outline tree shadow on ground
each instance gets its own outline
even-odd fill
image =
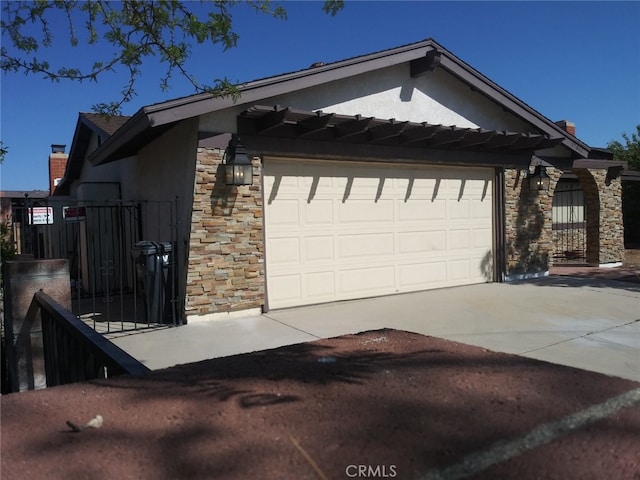
[[[520,280],[509,283],[518,284],[528,284],[537,286],[570,287],[578,288],[582,287],[599,288],[609,288],[640,293],[640,278],[634,276],[625,276],[618,278],[613,278],[599,277],[589,273],[577,273],[569,275],[560,275],[556,274],[541,278]]]
[[[345,478],[345,469],[349,464],[397,465],[398,478],[422,478],[426,471],[459,462],[466,455],[507,438],[519,437],[544,422],[555,420],[638,386],[633,382],[412,333],[386,329],[179,366],[138,377],[123,377],[61,387],[33,396],[39,409],[47,408],[59,416],[61,409],[71,416],[98,409],[105,417],[105,429],[77,435],[45,430],[18,447],[39,459],[57,459],[67,471],[77,474],[83,466],[98,479],[119,473],[119,477],[191,479],[220,478],[282,478],[317,478],[308,457],[330,478]],[[22,401],[18,417],[26,419],[32,407]],[[105,462],[117,460],[125,464],[124,472]]]

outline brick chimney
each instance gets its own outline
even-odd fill
[[[575,123],[567,121],[568,120],[563,120],[555,122],[556,124],[557,125],[568,133],[574,136],[575,136],[576,132],[575,127]]]
[[[56,144],[51,144],[51,152],[49,156],[49,179],[50,195],[53,195],[56,187],[64,176],[68,158],[68,154],[65,153],[65,149],[66,145]]]

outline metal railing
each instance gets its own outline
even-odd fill
[[[577,182],[559,182],[553,197],[553,220],[552,229],[554,249],[553,259],[555,264],[566,263],[585,263],[587,246],[586,210],[583,191]]]
[[[27,316],[36,315],[39,310],[41,317],[43,345],[47,387],[126,374],[144,374],[151,370],[87,325],[40,290],[35,294]]]

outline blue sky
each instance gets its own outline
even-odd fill
[[[605,146],[610,140],[621,140],[622,132],[632,133],[640,122],[640,2],[501,2],[346,1],[346,8],[335,17],[323,14],[320,2],[281,2],[288,11],[287,21],[272,19],[241,8],[234,11],[234,26],[240,36],[239,46],[224,53],[218,46],[197,46],[188,66],[200,81],[226,77],[233,81],[246,81],[303,69],[318,61],[331,62],[419,41],[431,37],[454,54],[553,121],[564,119],[575,122],[578,137],[591,146]],[[56,83],[23,74],[1,74],[1,139],[10,149],[0,170],[0,189],[5,190],[48,189],[48,156],[52,142],[71,145],[78,112],[90,111],[93,104],[116,99],[126,80],[126,73],[122,71],[100,79],[98,83]],[[156,62],[143,67],[144,76],[137,86],[137,97],[123,109],[130,116],[141,107],[194,93],[188,83],[175,77],[170,90],[162,92],[158,84],[164,68]],[[68,66],[73,59],[92,59],[104,51],[102,47],[70,47],[64,42],[52,52]],[[61,22],[53,30],[65,32],[66,26]]]

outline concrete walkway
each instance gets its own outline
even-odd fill
[[[541,279],[511,283],[491,283],[314,306],[273,311],[259,316],[192,323],[182,327],[140,333],[113,339],[115,343],[151,368],[156,369],[213,358],[255,351],[369,330],[388,328],[410,331],[546,361],[640,381],[640,283],[624,282],[602,278],[559,276],[555,275]]]

